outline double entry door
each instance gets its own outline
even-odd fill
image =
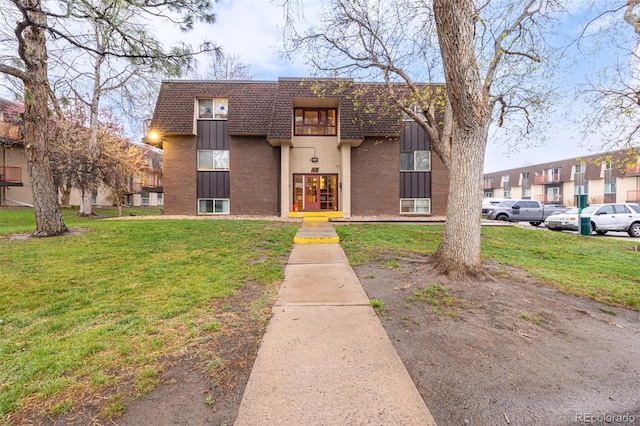
[[[300,211],[336,211],[338,207],[337,204],[337,175],[333,174],[326,175],[320,174],[294,174],[294,203]]]

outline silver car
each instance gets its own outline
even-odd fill
[[[563,213],[554,214],[548,217],[544,222],[546,227],[551,230],[555,231],[570,230],[574,230],[578,229],[578,216],[579,208],[572,208]]]
[[[582,211],[582,217],[588,217],[590,220],[592,232],[603,235],[610,231],[623,231],[628,233],[631,237],[640,238],[640,206],[635,204],[621,203],[610,203],[604,204],[591,205]],[[578,230],[577,222],[575,227],[569,229]]]

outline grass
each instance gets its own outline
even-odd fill
[[[640,311],[640,283],[637,274],[640,253],[627,249],[638,243],[605,238],[585,237],[567,233],[546,232],[513,227],[484,227],[482,231],[482,255],[485,260],[491,259],[505,265],[521,267],[530,275],[559,289],[564,292],[590,298],[610,305],[621,306]],[[427,256],[435,251],[441,239],[442,225],[423,225],[401,226],[390,224],[354,224],[335,228],[353,265],[387,258],[391,256]]]
[[[231,295],[249,281],[261,283],[268,292],[283,278],[282,266],[291,248],[297,225],[257,221],[208,220],[172,220],[110,221],[78,218],[73,211],[64,210],[65,222],[69,228],[80,227],[89,230],[81,234],[41,239],[15,240],[0,239],[0,420],[23,407],[40,407],[46,415],[60,414],[72,409],[79,395],[88,392],[99,393],[127,378],[134,384],[138,395],[149,393],[158,382],[163,357],[187,350],[205,335],[220,332],[221,325],[215,319],[212,302]],[[26,210],[0,210],[0,234],[34,231],[33,213]],[[124,408],[122,394],[111,395],[103,414],[108,416],[120,414]],[[114,211],[100,211],[100,215],[111,216]]]

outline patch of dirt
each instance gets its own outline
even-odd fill
[[[498,279],[494,282],[452,282],[407,259],[393,259],[400,267],[391,268],[372,263],[354,268],[369,297],[384,302],[379,315],[387,333],[439,425],[503,425],[640,424],[640,313],[564,294],[548,285],[537,283],[519,270],[495,263],[488,265],[490,272]],[[380,265],[389,265],[389,259],[385,259]]]

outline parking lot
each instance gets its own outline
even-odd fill
[[[595,233],[589,236],[585,236],[585,238],[606,238],[624,240],[628,241],[637,242],[640,246],[640,238],[635,238],[629,237],[628,232],[622,232],[610,231],[605,235],[599,235]],[[529,229],[535,229],[540,230],[549,231],[543,224],[537,227],[532,226],[527,222],[518,222],[516,226]],[[578,231],[570,231],[566,230],[564,231],[559,231],[559,233],[564,233],[578,235]]]

